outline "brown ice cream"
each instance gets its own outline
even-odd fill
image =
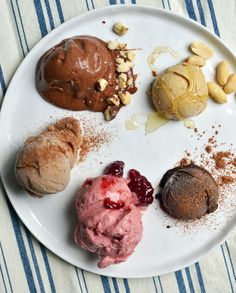
[[[72,110],[84,110],[89,109],[95,111],[103,111],[107,108],[106,98],[112,96],[115,92],[116,81],[115,68],[115,57],[107,47],[105,42],[95,37],[89,36],[79,36],[67,39],[48,50],[40,59],[37,66],[36,75],[36,85],[38,90],[42,96],[54,104],[60,107]],[[104,91],[99,91],[97,87],[97,81],[101,78],[105,79],[108,83]]]
[[[217,209],[218,205],[217,203],[219,194],[218,193],[218,186],[209,172],[202,168],[195,165],[188,165],[174,168],[167,171],[164,175],[159,185],[160,189],[159,193],[157,196],[160,200],[162,208],[173,217],[185,220],[200,218],[206,214],[213,212]]]
[[[208,91],[204,76],[202,70],[197,66],[187,63],[179,64],[166,69],[163,73],[158,76],[154,82],[152,88],[152,98],[154,105],[158,112],[166,118],[171,119],[178,120],[187,118],[192,116],[197,115],[202,112],[205,108],[207,104],[208,98]]]
[[[65,189],[70,179],[70,171],[76,162],[77,152],[81,142],[81,130],[79,121],[71,117],[62,119],[46,128],[43,132],[36,136],[29,137],[25,142],[23,147],[18,155],[16,163],[16,176],[18,181],[31,195],[40,197],[46,194],[56,193]]]

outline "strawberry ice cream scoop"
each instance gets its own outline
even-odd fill
[[[87,179],[79,191],[76,202],[76,206],[78,218],[78,225],[75,234],[75,242],[83,248],[100,256],[98,267],[103,268],[109,265],[125,261],[130,256],[141,239],[143,230],[141,208],[133,203],[137,200],[130,190],[126,182],[123,178],[110,175],[104,175],[93,179]]]
[[[143,230],[142,217],[142,212],[147,206],[153,202],[153,187],[149,181],[137,171],[133,169],[129,171],[129,179],[123,179],[124,162],[120,161],[115,161],[106,168],[105,175],[94,178],[88,178],[79,191],[76,202],[76,207],[78,219],[78,224],[74,236],[76,244],[85,249],[98,255],[100,258],[98,265],[99,269],[110,265],[126,261],[128,257],[132,254],[135,248],[141,239]]]

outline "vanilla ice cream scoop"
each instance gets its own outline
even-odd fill
[[[158,112],[166,118],[176,120],[184,119],[192,116],[197,115],[202,112],[205,108],[207,104],[208,98],[208,91],[207,86],[204,75],[201,69],[197,66],[191,64],[183,63],[184,64],[179,64],[166,69],[163,73],[158,76],[154,82],[152,88],[152,99],[155,106]]]
[[[16,176],[19,183],[21,185],[33,196],[41,197],[46,194],[51,194],[56,193],[65,189],[69,182],[70,176],[70,172],[76,161],[77,152],[81,142],[81,130],[79,121],[71,117],[62,119],[46,128],[43,132],[36,136],[29,137],[25,142],[23,147],[18,155],[16,163]]]

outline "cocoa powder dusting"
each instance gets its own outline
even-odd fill
[[[230,176],[222,176],[221,179],[224,184],[229,184],[234,182],[234,178]]]
[[[222,159],[217,161],[216,162],[216,168],[219,168],[224,169],[226,165],[226,162]]]
[[[78,162],[82,162],[85,160],[89,153],[94,152],[98,152],[100,148],[103,144],[109,143],[111,139],[111,134],[102,128],[99,131],[93,121],[84,118],[80,119],[82,123],[84,131],[82,139],[82,141],[79,153],[79,157]]]
[[[214,154],[214,156],[215,158],[220,159],[224,158],[228,158],[232,155],[230,151],[223,151],[225,152],[221,151]]]
[[[212,149],[213,148],[209,145],[208,144],[205,148],[205,149],[207,153],[211,153]]]
[[[187,159],[186,158],[182,158],[180,162],[179,161],[180,166],[184,166],[187,165]]]
[[[219,230],[224,224],[230,220],[235,213],[236,205],[235,197],[236,189],[236,151],[233,147],[232,143],[227,144],[219,140],[221,130],[223,130],[220,124],[212,126],[213,133],[206,137],[205,132],[200,132],[200,131],[193,133],[197,140],[201,141],[200,135],[205,136],[204,141],[207,143],[196,147],[191,151],[187,149],[182,160],[179,161],[178,165],[185,166],[190,162],[206,169],[213,177],[219,188],[219,193],[218,208],[214,213],[206,215],[200,219],[187,221],[176,220],[166,216],[166,220],[171,227],[176,227],[180,233],[194,233],[205,229],[209,229],[209,231]]]
[[[217,152],[213,154],[213,160],[214,158],[216,168],[220,168],[223,169],[225,168],[227,163],[225,159],[230,157],[231,156],[233,155],[228,151],[223,152],[221,151],[222,152]]]
[[[188,158],[184,158],[186,157],[182,158],[180,162],[179,163],[180,166],[186,166],[194,162],[191,162],[193,161]]]
[[[220,186],[226,185],[230,183],[236,182],[236,179],[234,175],[236,171],[236,158],[231,150],[232,144],[230,146],[230,150],[216,151],[217,143],[216,137],[213,135],[208,138],[208,143],[204,147],[206,152],[202,152],[198,157],[200,158],[195,158],[193,161],[196,159],[200,159],[201,166],[206,167],[211,174],[212,174],[216,181]],[[213,133],[219,134],[219,129]],[[212,126],[212,129],[214,129],[218,126]],[[218,145],[223,146],[224,144],[223,142]],[[219,124],[218,127],[222,127]]]

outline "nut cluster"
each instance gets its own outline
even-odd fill
[[[224,60],[217,65],[216,70],[216,82],[207,82],[208,88],[209,96],[215,101],[222,104],[227,102],[227,94],[230,94],[236,91],[236,73],[230,74],[229,64]],[[214,54],[213,50],[204,43],[195,41],[191,43],[190,48],[194,54],[188,57],[184,62],[195,65],[201,67],[205,65],[207,59],[211,58]]]
[[[96,86],[97,90],[103,92],[108,84],[108,81],[106,79],[102,78],[101,78],[96,82]]]
[[[110,120],[114,119],[119,110],[120,107],[130,104],[131,100],[131,95],[129,89],[134,87],[134,79],[133,75],[132,70],[136,56],[136,52],[127,48],[127,44],[123,43],[120,43],[116,40],[107,42],[107,47],[114,52],[116,65],[116,76],[117,82],[116,89],[117,93],[110,97],[106,99],[108,106],[104,112],[104,117],[106,121],[110,121]],[[104,90],[107,84],[106,80],[100,79],[98,83],[97,89],[101,91]]]
[[[184,62],[184,63],[188,63],[193,65],[201,67],[205,65],[206,64],[206,60],[210,59],[213,55],[214,53],[212,49],[202,42],[201,42],[196,41],[192,42],[190,46],[190,50],[192,51],[193,55],[190,55]]]
[[[222,61],[217,65],[216,70],[216,79],[217,83],[213,82],[209,82],[208,84],[208,88],[209,94],[213,100],[214,100],[219,103],[227,103],[227,94],[230,94],[236,91],[236,74],[234,73],[230,74],[229,64],[225,61]]]

